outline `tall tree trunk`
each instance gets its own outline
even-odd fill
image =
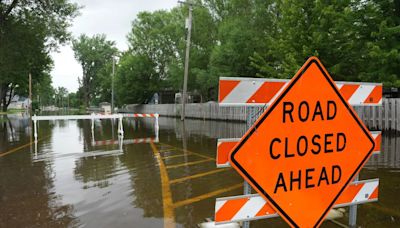
[[[89,94],[87,85],[85,85],[84,88],[84,102],[86,107],[89,107]]]
[[[2,101],[3,105],[2,108],[3,112],[6,112],[13,96],[13,89],[14,89],[12,86],[9,92],[9,96],[7,98],[7,89],[4,91],[5,95],[3,97]],[[5,87],[8,88],[8,87],[9,86]]]
[[[3,83],[1,84],[0,85],[0,103],[2,106],[2,110],[5,111],[7,110],[6,99],[6,97],[8,85],[7,83]]]
[[[7,107],[8,107],[6,104],[6,97],[3,97],[2,101],[3,105],[2,107],[2,111],[5,112],[7,111]]]
[[[90,85],[90,75],[89,77],[87,73],[86,72],[86,77],[84,77],[83,85],[84,93],[84,98],[85,106],[88,107],[89,107],[90,99],[90,89],[89,91]]]

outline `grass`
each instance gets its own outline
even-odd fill
[[[11,114],[19,113],[27,111],[24,109],[8,109],[6,112],[0,111],[0,115]]]

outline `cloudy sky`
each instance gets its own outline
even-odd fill
[[[120,50],[125,50],[128,48],[126,38],[127,33],[131,30],[131,22],[135,19],[137,14],[142,11],[152,11],[162,9],[169,9],[178,5],[177,0],[119,0],[115,1],[105,0],[72,0],[85,8],[80,10],[80,15],[73,22],[73,26],[69,29],[75,38],[84,33],[90,36],[95,34],[102,33],[106,34],[108,39],[116,41],[117,48]],[[70,44],[60,47],[58,52],[52,53],[52,57],[54,61],[54,67],[51,73],[54,87],[62,86],[67,88],[69,92],[75,92],[78,88],[78,77],[82,77],[82,72],[81,67],[75,59]]]

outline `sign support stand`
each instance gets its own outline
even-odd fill
[[[255,108],[251,107],[247,107],[247,122],[246,120],[247,129],[249,129],[253,124],[253,114],[254,116],[253,109]],[[244,182],[243,189],[243,193],[244,195],[251,194],[251,188],[250,184],[245,181]],[[242,225],[243,228],[250,228],[250,222],[248,221],[244,221]]]
[[[356,227],[357,219],[357,205],[353,205],[349,207],[349,227]],[[354,179],[354,181],[358,181],[359,179],[359,175],[358,173]]]

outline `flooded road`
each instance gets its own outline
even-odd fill
[[[38,129],[38,144],[31,143],[31,123],[27,115],[16,114],[0,117],[0,227],[162,227],[169,224],[178,227],[195,227],[207,218],[213,218],[215,198],[220,197],[241,195],[243,179],[232,168],[215,169],[216,138],[237,138],[244,134],[247,126],[243,123],[235,123],[195,120],[187,120],[184,125],[179,119],[159,118],[159,143],[155,138],[154,119],[142,119],[138,121],[131,119],[124,119],[124,135],[122,149],[118,143],[117,121],[105,120],[96,120],[93,135],[90,120],[50,121],[40,121]],[[362,227],[400,227],[400,136],[384,132],[382,140],[382,153],[373,156],[361,173],[360,179],[380,178],[379,195],[379,202],[358,206],[358,224]],[[252,227],[288,227],[280,218],[250,222]],[[336,222],[347,225],[348,207],[344,216]],[[339,227],[334,223],[326,220],[322,227]]]

